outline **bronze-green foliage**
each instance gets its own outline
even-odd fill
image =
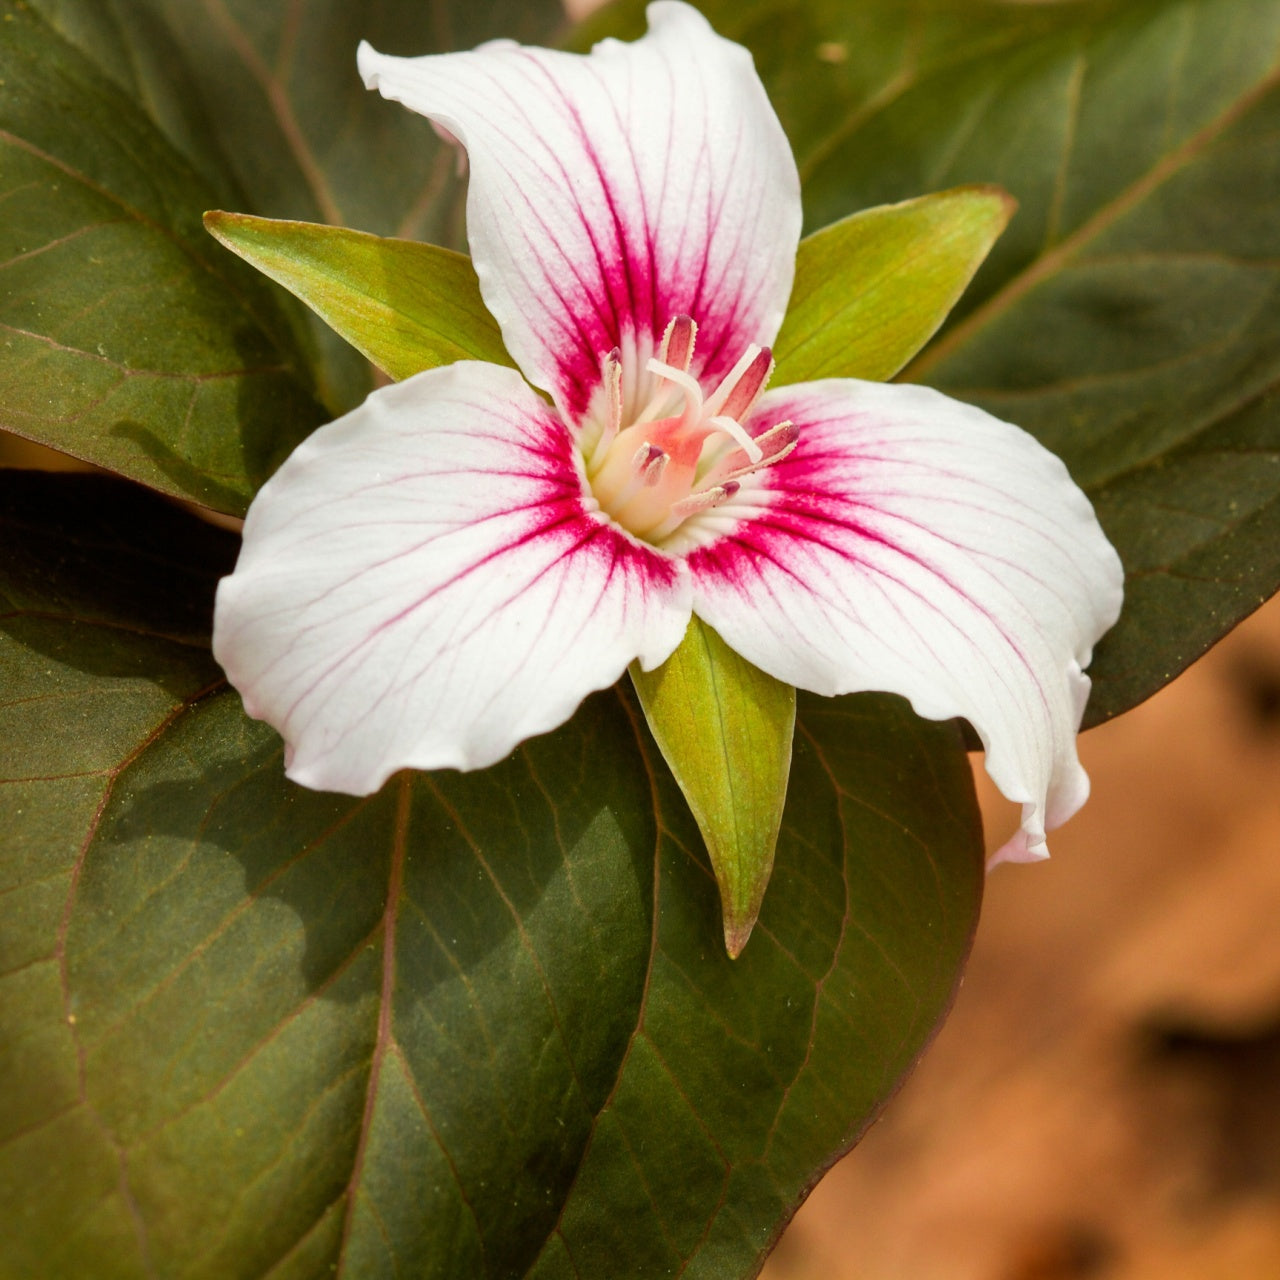
[[[693,825],[628,695],[598,694],[569,725],[480,774],[400,775],[366,801],[307,792],[284,781],[279,741],[220,683],[187,598],[206,598],[234,548],[199,525],[109,480],[0,475],[0,520],[8,553],[0,577],[1,900],[6,912],[0,983],[6,1046],[0,1095],[0,1199],[5,1220],[24,1224],[0,1243],[6,1275],[378,1276],[579,1275],[746,1275],[825,1160],[854,1139],[919,1051],[948,1002],[977,915],[982,849],[968,768],[952,727],[916,721],[896,699],[802,700],[791,785],[773,882],[749,949],[734,963],[723,952],[716,887]],[[92,572],[109,548],[111,572]]]
[[[882,1105],[948,1006],[978,908],[980,847],[967,766],[952,727],[918,721],[894,698],[800,699],[791,779],[772,882],[750,944],[735,963],[725,957],[715,882],[697,828],[627,690],[595,696],[572,723],[483,774],[400,777],[367,802],[302,792],[283,781],[278,738],[246,718],[207,654],[208,605],[235,545],[124,484],[8,475],[0,486],[0,807],[0,1208],[5,1275],[396,1276],[748,1275],[816,1175]],[[1023,7],[956,0],[707,0],[717,27],[751,46],[798,152],[809,228],[945,188],[1000,184],[1021,206],[941,336],[906,369],[1026,426],[1063,455],[1093,498],[1130,571],[1125,619],[1100,648],[1093,716],[1117,713],[1159,687],[1276,587],[1280,574],[1275,247],[1278,0],[1113,0]],[[0,423],[167,492],[236,512],[293,442],[360,392],[362,363],[317,342],[289,298],[218,247],[198,222],[214,206],[459,244],[453,159],[419,119],[362,91],[352,63],[358,37],[402,54],[504,34],[546,40],[557,6],[321,0],[0,0]],[[839,243],[852,262],[875,211],[807,242],[795,312],[832,307],[831,321],[782,332],[780,370],[888,374],[928,333],[865,324],[902,303],[881,271],[833,298],[812,246]],[[952,300],[1004,213],[988,196],[965,252],[915,259],[953,272],[934,300]],[[637,5],[594,24],[635,31]],[[446,336],[428,300],[415,322]]]

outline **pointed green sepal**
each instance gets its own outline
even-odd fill
[[[720,892],[726,948],[731,958],[739,956],[754,927],[773,866],[790,769],[796,705],[795,689],[755,668],[726,645],[711,627],[694,617],[680,646],[666,663],[649,673],[632,664],[631,675],[651,730],[703,834]]]
[[[773,385],[837,376],[886,381],[899,371],[939,328],[1012,216],[1017,202],[997,186],[966,186],[859,212],[809,235],[800,243],[789,311],[773,350],[777,365]]]
[[[216,239],[309,305],[326,323],[393,379],[399,380],[426,369],[466,358],[511,365],[497,324],[485,307],[470,258],[437,246],[305,222],[275,220],[234,213],[212,212],[205,214],[205,226]]]

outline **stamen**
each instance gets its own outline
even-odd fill
[[[644,488],[656,486],[661,480],[670,459],[665,450],[646,441],[635,452],[630,461],[630,475],[626,476],[615,493],[599,495],[606,510],[615,517],[624,510]],[[615,482],[622,477],[615,477]]]
[[[706,412],[708,416],[715,416],[724,413],[727,400],[738,384],[744,377],[760,356],[764,349],[752,343],[706,401]]]
[[[647,369],[680,387],[685,393],[685,416],[695,420],[702,414],[703,404],[701,388],[695,378],[685,371],[663,363],[651,357],[647,362]]]
[[[754,464],[758,464],[763,458],[762,450],[737,421],[727,416],[719,415],[707,419],[707,424],[715,427],[731,437],[747,454],[750,461]]]
[[[759,446],[766,461],[771,463],[790,451],[798,443],[799,432],[791,420],[785,420],[776,424],[755,438],[755,443]]]
[[[592,473],[598,466],[621,428],[623,408],[623,395],[622,391],[623,371],[620,348],[616,347],[601,357],[602,384],[606,401],[607,417],[599,438],[591,451],[591,455],[587,462],[588,473]]]
[[[692,514],[712,509],[726,502],[740,491],[741,485],[736,481],[731,480],[722,484],[693,494],[673,504],[670,513],[682,520]]]
[[[798,436],[773,454],[765,457],[759,463],[749,464],[728,472],[724,479],[736,479],[750,475],[773,466],[785,459],[798,446]]]
[[[658,446],[646,442],[637,452],[633,459],[633,465],[644,485],[654,487],[659,483],[668,465],[669,455]]]
[[[719,412],[740,422],[744,421],[767,384],[774,368],[774,362],[769,348],[761,348],[743,373],[729,391]]]
[[[667,519],[649,532],[649,537],[658,544],[673,532],[690,516],[716,508],[736,495],[741,487],[738,482],[730,480],[724,483],[695,493],[673,504],[669,511]]]
[[[697,329],[695,321],[687,315],[678,315],[669,322],[660,344],[657,359],[662,363],[687,372],[691,363]]]
[[[602,378],[606,394],[609,415],[606,429],[611,437],[620,429],[623,407],[622,383],[623,379],[623,370],[620,348],[615,347],[602,358]]]
[[[655,356],[640,364],[624,363],[619,349],[601,356],[602,394],[595,402],[599,435],[590,450],[589,484],[602,513],[639,538],[661,547],[687,519],[713,511],[742,491],[745,477],[788,456],[797,445],[799,432],[791,421],[778,422],[754,438],[745,425],[773,371],[772,351],[752,344],[708,397],[691,370],[697,326],[690,316],[678,315],[668,322]],[[645,391],[650,399],[638,415],[632,406]]]

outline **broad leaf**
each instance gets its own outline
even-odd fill
[[[146,109],[172,142],[221,192],[241,195],[243,211],[280,218],[306,219],[447,243],[461,240],[461,193],[454,150],[440,143],[425,120],[365,90],[355,69],[356,48],[362,39],[391,54],[417,55],[471,47],[495,36],[548,44],[565,25],[559,0],[491,0],[481,6],[464,0],[381,0],[375,5],[330,0],[28,0],[60,33]]]
[[[940,340],[905,371],[1026,427],[1062,456],[1091,498],[1128,571],[1126,612],[1096,653],[1090,723],[1119,713],[1158,689],[1280,586],[1280,308],[1274,229],[1280,182],[1273,141],[1280,113],[1280,0],[1100,0],[1048,5],[976,5],[967,0],[803,0],[699,0],[719,31],[750,46],[798,155],[808,225],[816,228],[856,210],[958,183],[999,183],[1020,207]],[[606,34],[635,35],[643,25],[640,3],[623,3],[600,15],[576,37],[580,45]]]
[[[182,153],[224,204],[241,208],[247,196],[236,183],[229,159],[223,152],[213,123],[192,91],[194,76],[175,35],[149,4],[133,0],[25,0],[25,5],[90,61],[147,115],[174,148]]]
[[[469,48],[497,36],[546,45],[564,26],[564,10],[558,0],[433,0],[382,0],[376,5],[333,0],[139,0],[164,19],[185,53],[193,76],[189,91],[200,100],[254,214],[351,226],[376,233],[460,245],[462,228],[456,151],[440,142],[425,119],[366,91],[355,69],[356,48],[362,39],[386,53],[410,56]]]
[[[212,194],[145,116],[118,88],[23,4],[0,0],[4,39],[0,50],[0,426],[157,488],[230,513],[241,513],[256,487],[325,414],[312,392],[293,331],[267,283],[211,242],[198,216]]]
[[[401,775],[368,801],[306,792],[283,781],[279,740],[220,687],[186,599],[204,599],[232,549],[224,538],[107,481],[0,476],[5,545],[0,643],[0,796],[4,817],[0,1092],[0,1193],[5,1221],[23,1223],[0,1242],[0,1270],[15,1275],[274,1277],[685,1275],[747,1275],[821,1167],[855,1139],[919,1051],[949,1000],[979,904],[980,841],[969,773],[950,726],[918,722],[893,698],[803,699],[789,801],[773,880],[751,947],[733,964],[720,949],[717,895],[692,822],[629,701],[600,694],[563,731],[529,743],[499,768],[476,774]]]
[[[651,731],[698,824],[719,887],[726,949],[732,959],[740,955],[756,922],[774,862],[792,756],[796,690],[757,669],[729,648],[713,629],[694,616],[680,646],[662,666],[648,673],[633,663],[631,677]]]
[[[219,241],[305,302],[333,329],[395,380],[463,358],[511,365],[498,326],[485,307],[469,257],[432,245],[312,224],[217,212],[206,214],[205,226]]]
[[[431,0],[380,0],[376,5],[334,0],[112,0],[149,12],[165,25],[185,55],[185,97],[209,123],[215,149],[243,200],[218,199],[207,205],[273,217],[316,221],[463,248],[463,190],[456,151],[439,140],[425,119],[366,90],[356,72],[355,53],[361,39],[386,52],[412,56],[468,48],[497,36],[547,44],[565,26],[560,0]],[[352,408],[370,389],[367,366],[320,324],[311,329],[326,402],[335,413]],[[102,0],[58,0],[96,6]]]
[[[840,376],[884,381],[899,371],[938,330],[1013,214],[1013,202],[997,188],[970,187],[928,195],[896,205],[882,206],[858,212],[804,238],[798,249],[795,282],[786,318],[773,351],[778,363],[774,385]]]
[[[0,352],[0,426],[170,493],[234,514],[310,428],[355,404],[369,387],[368,366],[331,334],[298,319],[271,289],[208,242],[197,227],[205,209],[228,205],[261,214],[316,217],[445,242],[461,239],[461,206],[454,151],[437,140],[426,121],[365,91],[355,71],[355,50],[362,37],[398,53],[427,53],[503,35],[546,40],[564,21],[556,0],[480,6],[393,0],[370,9],[336,0],[221,0],[202,6],[177,0],[0,0],[5,26],[0,51],[0,126],[4,158],[0,188],[0,329],[6,340]]]

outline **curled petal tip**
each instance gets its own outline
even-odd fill
[[[381,56],[368,41],[362,40],[357,48],[357,68],[366,88],[372,90],[377,88],[379,83],[379,72],[376,64],[380,61]]]

